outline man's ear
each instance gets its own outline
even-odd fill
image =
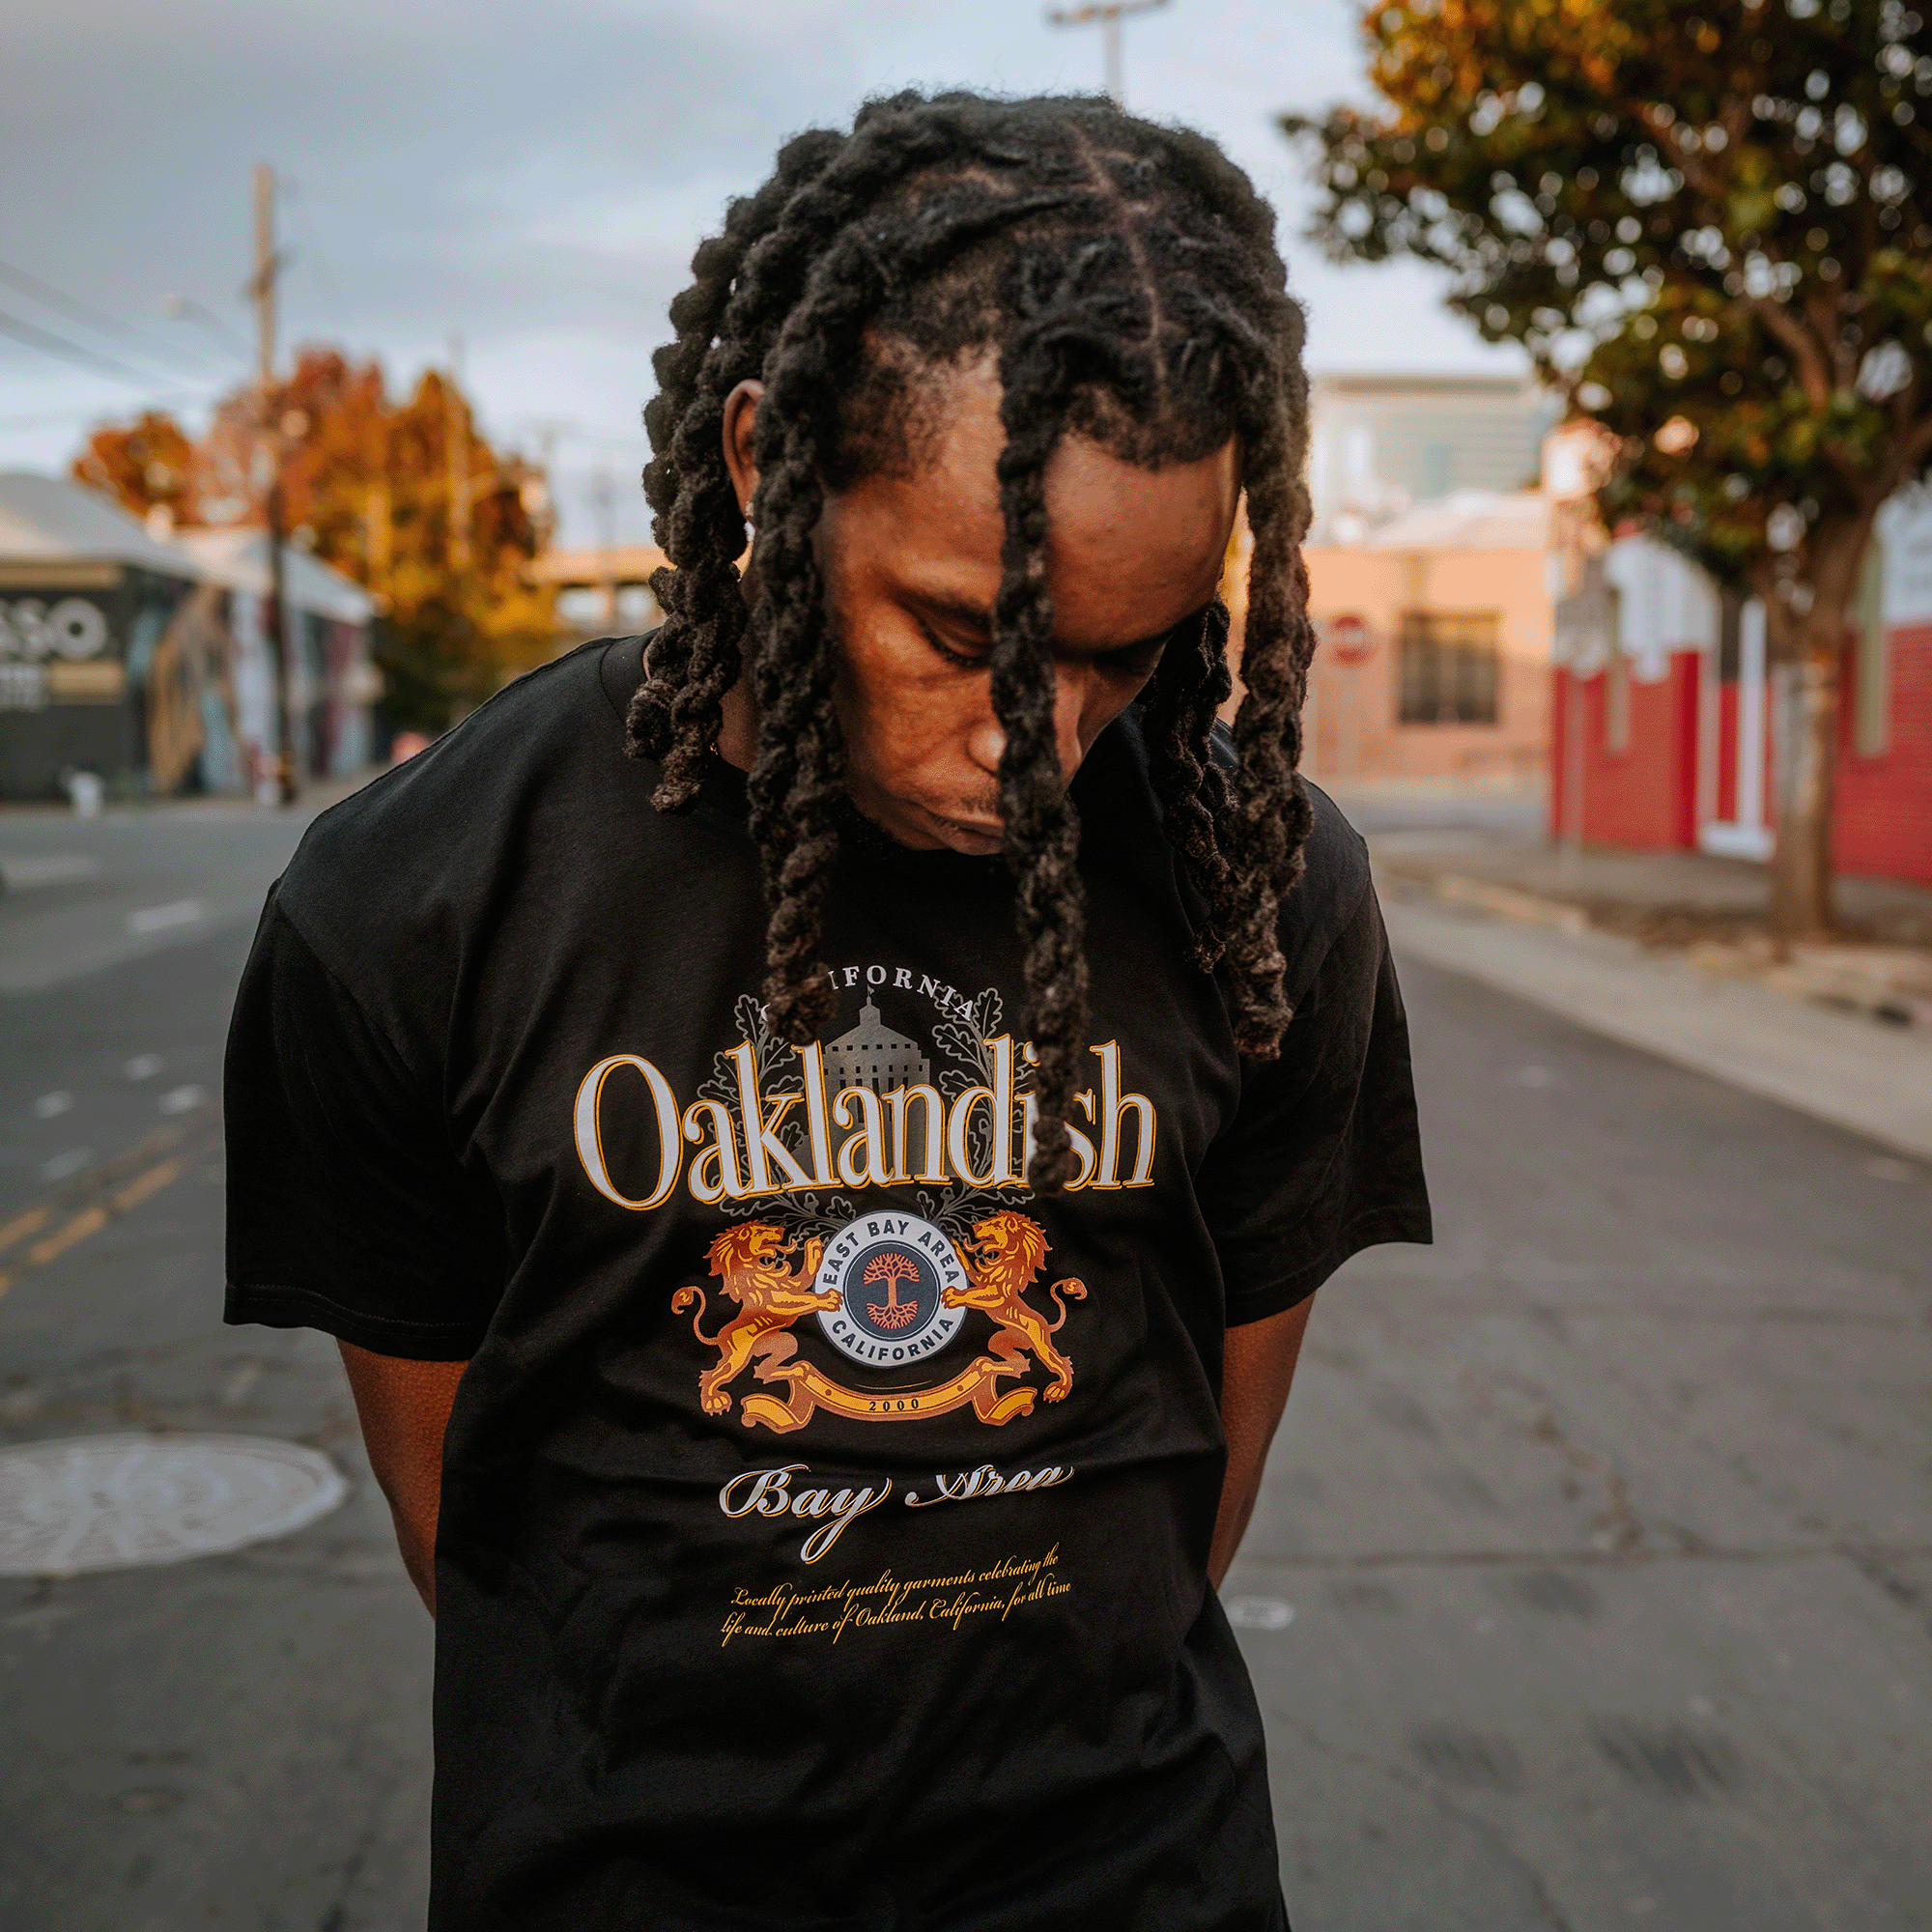
[[[723,415],[723,454],[741,508],[748,519],[759,478],[753,456],[756,412],[764,392],[762,382],[750,378],[738,384],[725,399]]]

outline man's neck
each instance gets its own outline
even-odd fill
[[[716,749],[725,762],[748,773],[754,765],[757,753],[759,714],[747,678],[741,678],[724,696],[721,702],[721,724]]]

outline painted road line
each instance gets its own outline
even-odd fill
[[[128,914],[126,921],[127,931],[133,935],[143,935],[197,923],[206,918],[207,906],[202,899],[190,898],[137,910]]]
[[[0,1274],[0,1296],[4,1296],[26,1270],[52,1263],[176,1180],[219,1141],[206,1131],[219,1124],[219,1101],[211,1099],[97,1167],[55,1200],[33,1205],[0,1226],[0,1253],[46,1229],[54,1229],[23,1252],[14,1271]]]
[[[112,1195],[109,1206],[116,1214],[126,1213],[180,1177],[186,1165],[182,1159],[162,1161]]]
[[[28,1209],[0,1226],[0,1254],[4,1252],[17,1241],[39,1232],[53,1217],[54,1209],[48,1206],[43,1205]]]
[[[45,1265],[104,1226],[111,1217],[106,1207],[96,1206],[83,1210],[55,1233],[27,1250],[25,1260],[32,1266]]]

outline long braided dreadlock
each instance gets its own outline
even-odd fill
[[[1235,775],[1224,777],[1208,748],[1215,709],[1230,694],[1226,611],[1216,602],[1195,634],[1172,638],[1145,697],[1152,776],[1171,838],[1208,907],[1192,954],[1204,971],[1226,959],[1240,1051],[1271,1058],[1287,1022],[1277,905],[1298,877],[1313,813],[1297,775],[1300,708],[1313,640],[1299,543],[1307,525],[1302,314],[1287,295],[1270,212],[1239,171],[1206,137],[1130,118],[1106,100],[904,94],[867,104],[849,135],[816,129],[787,143],[769,183],[729,207],[724,233],[696,250],[693,283],[670,306],[677,340],[658,354],[645,489],[670,568],[655,580],[666,617],[630,713],[630,751],[660,760],[659,810],[691,809],[727,693],[748,671],[761,720],[749,797],[771,901],[765,997],[775,1032],[802,1043],[829,1019],[833,995],[819,955],[822,908],[838,848],[845,756],[833,700],[839,655],[811,538],[827,495],[865,474],[909,464],[907,391],[917,371],[996,354],[1007,442],[997,466],[1005,539],[991,651],[991,702],[1007,738],[998,777],[1007,856],[1015,872],[1038,1108],[1031,1179],[1049,1191],[1072,1177],[1065,1120],[1078,1083],[1088,997],[1077,813],[1063,791],[1056,748],[1044,473],[1057,441],[1071,430],[1140,465],[1199,459],[1237,436],[1254,543]],[[722,451],[724,400],[750,377],[766,385],[756,419],[758,596],[748,606],[737,572],[744,520]]]

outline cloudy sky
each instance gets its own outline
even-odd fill
[[[491,436],[532,452],[552,434],[568,541],[642,538],[640,410],[667,303],[728,195],[755,186],[781,137],[807,125],[842,123],[867,93],[937,82],[1025,92],[1098,85],[1098,32],[1050,27],[1040,0],[43,0],[9,11],[0,173],[0,469],[63,469],[90,423],[162,401],[191,420],[246,368],[218,325],[248,336],[249,168],[267,159],[282,178],[281,243],[296,256],[284,281],[283,344],[327,340],[380,358],[397,384],[449,356],[451,331],[462,331],[468,381]],[[1136,110],[1208,129],[1248,168],[1284,214],[1293,285],[1310,309],[1312,367],[1466,371],[1499,359],[1438,308],[1435,285],[1414,268],[1336,270],[1297,239],[1306,194],[1273,115],[1363,93],[1353,0],[1173,0],[1127,30],[1127,95]],[[170,295],[200,303],[213,320],[163,316]]]

